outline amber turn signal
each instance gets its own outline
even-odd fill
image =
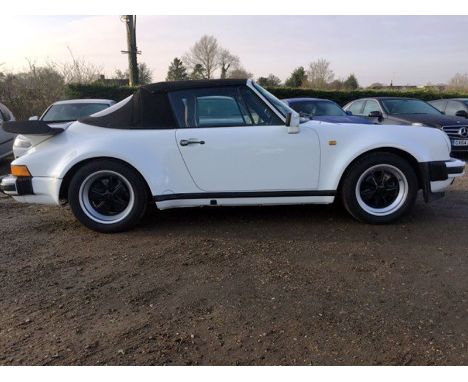
[[[11,165],[11,174],[18,177],[30,177],[31,175],[26,165]]]

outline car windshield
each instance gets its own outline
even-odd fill
[[[392,115],[403,114],[426,114],[441,115],[440,111],[435,108],[429,104],[423,101],[414,99],[383,99],[382,103],[388,114]]]
[[[74,121],[86,116],[90,115],[105,109],[109,107],[109,105],[104,103],[68,103],[66,104],[58,104],[52,105],[41,119],[47,122],[59,122]]]
[[[289,104],[293,109],[303,115],[312,117],[315,116],[346,116],[346,114],[338,105],[333,102],[324,100],[322,101],[295,101]]]
[[[295,111],[289,107],[272,94],[262,87],[254,82],[253,83],[254,87],[276,108],[286,119],[287,113],[291,113]]]

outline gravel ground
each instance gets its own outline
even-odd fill
[[[466,365],[468,360],[468,180],[466,176],[457,182],[444,199],[425,206],[420,197],[412,213],[397,224],[385,226],[373,226],[356,223],[338,206],[319,206],[185,209],[159,212],[146,218],[138,228],[128,233],[105,235],[89,231],[76,222],[69,209],[18,204],[8,197],[0,197],[0,365],[186,364],[297,365],[389,365]],[[0,173],[7,172],[8,162],[2,162]]]

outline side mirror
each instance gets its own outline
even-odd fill
[[[374,118],[381,118],[383,116],[381,111],[371,111],[368,116]]]
[[[346,113],[346,114],[350,116],[354,115],[353,114],[350,110],[348,110],[344,112]]]
[[[468,112],[464,110],[460,110],[455,113],[455,116],[460,117],[468,118]]]
[[[298,113],[288,113],[286,119],[286,125],[288,128],[288,134],[294,134],[299,133],[300,129],[300,117]]]
[[[383,118],[383,115],[381,111],[371,111],[368,116],[372,118],[376,118],[380,120]]]
[[[33,116],[29,117],[30,122],[31,121],[34,121],[39,120],[39,117],[37,116]]]

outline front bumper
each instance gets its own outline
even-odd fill
[[[441,198],[445,195],[445,191],[453,182],[456,177],[464,176],[465,162],[454,158],[447,161],[442,161],[426,162],[420,163],[421,185],[423,190],[424,200],[427,202]]]

